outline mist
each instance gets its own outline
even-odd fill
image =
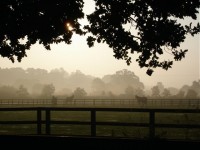
[[[141,81],[140,77],[138,76],[132,71],[126,69],[120,70],[112,74],[105,74],[102,78],[89,75],[85,74],[79,70],[77,70],[74,72],[68,72],[62,68],[55,69],[48,71],[44,69],[34,68],[23,69],[19,67],[17,68],[0,68],[0,99],[7,98],[13,98],[11,99],[20,98],[50,98],[53,96],[60,98],[64,98],[75,94],[75,98],[101,98],[130,99],[134,99],[136,95],[156,99],[178,99],[191,98],[196,99],[200,98],[200,80],[194,81],[191,84],[182,86],[181,88],[171,87],[166,87],[162,82],[158,82],[150,86],[145,83]]]

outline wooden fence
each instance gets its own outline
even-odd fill
[[[49,105],[54,106],[58,105],[56,106],[73,106],[77,107],[84,106],[88,107],[97,106],[108,106],[114,107],[112,106],[127,107],[125,106],[132,107],[136,107],[155,108],[192,108],[199,109],[200,107],[200,99],[148,99],[146,104],[138,103],[137,99],[72,99],[74,100],[58,99],[53,101],[52,99],[0,99],[0,107],[6,105],[21,105],[38,106]]]
[[[13,125],[18,124],[33,124],[37,125],[37,129],[36,134],[40,135],[44,134],[47,135],[51,135],[51,125],[56,124],[62,124],[83,125],[89,125],[90,127],[90,132],[92,137],[98,136],[96,134],[96,127],[104,125],[109,126],[119,126],[140,127],[145,127],[149,128],[149,138],[154,140],[155,136],[155,129],[158,128],[175,128],[200,129],[200,124],[168,124],[164,124],[156,123],[156,119],[155,114],[158,113],[185,113],[196,114],[200,114],[200,109],[158,109],[136,108],[93,108],[73,107],[69,108],[51,107],[25,107],[19,108],[15,107],[17,108],[0,108],[0,112],[6,111],[8,112],[15,111],[13,112],[20,111],[35,111],[37,114],[37,119],[35,120],[21,121],[5,121],[1,120],[0,125],[3,124],[9,124]],[[145,112],[149,114],[149,122],[147,123],[143,123],[137,122],[139,123],[118,122],[97,121],[97,118],[96,113],[98,112],[125,112],[138,113]],[[52,110],[53,111],[71,111],[86,112],[90,112],[90,121],[56,121],[52,120],[51,115]],[[42,125],[46,126],[45,127],[45,133],[42,133]],[[42,112],[46,116],[42,119]]]

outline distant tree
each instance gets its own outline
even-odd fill
[[[171,94],[169,90],[165,88],[162,93],[162,94],[164,98],[169,98],[167,97],[171,96]]]
[[[33,85],[31,90],[33,95],[40,95],[41,94],[44,87],[44,85],[42,84],[37,83]]]
[[[74,98],[83,98],[87,95],[86,91],[82,88],[79,87],[75,89],[74,94]]]
[[[198,94],[192,89],[189,89],[186,94],[185,98],[190,99],[196,99]]]
[[[28,68],[27,70],[26,68],[26,73],[30,78],[35,79],[41,79],[42,80],[46,78],[48,74],[48,71],[44,69],[40,69],[38,68],[36,69],[32,68]]]
[[[100,93],[101,95],[104,90],[105,92],[105,83],[99,78],[95,78],[92,82],[92,86],[91,84],[92,89],[94,92],[94,93],[99,95]]]
[[[184,91],[184,93],[188,93],[187,92],[190,88],[190,86],[188,85],[183,85],[180,90],[180,91]]]
[[[45,98],[51,98],[53,95],[55,91],[55,88],[53,84],[47,84],[46,86],[45,84],[42,90],[41,96]]]
[[[17,91],[17,97],[20,98],[30,98],[30,95],[27,89],[28,88],[26,88],[22,85],[20,85],[19,89]]]
[[[7,98],[16,98],[17,96],[17,89],[11,86],[1,86],[0,89],[0,99]]]
[[[190,22],[186,25],[177,20],[188,18],[196,21],[200,3],[198,0],[114,0],[95,0],[95,11],[87,16],[89,24],[82,29],[78,19],[83,19],[84,15],[83,10],[84,4],[83,0],[14,0],[0,0],[0,7],[1,20],[0,25],[0,56],[9,58],[13,63],[15,55],[20,62],[22,58],[26,56],[26,50],[38,41],[43,44],[46,49],[50,50],[50,44],[64,42],[70,45],[72,36],[75,33],[81,35],[88,33],[87,40],[89,47],[93,46],[95,41],[99,43],[104,42],[114,51],[114,57],[118,59],[124,59],[128,65],[131,63],[131,58],[130,54],[137,53],[140,55],[136,60],[140,67],[146,67],[148,76],[152,74],[153,68],[160,67],[166,70],[172,66],[173,60],[178,61],[185,57],[186,50],[179,49],[180,45],[185,39],[188,34],[194,35],[200,32],[200,28],[199,23],[193,26]],[[171,53],[174,58],[168,61],[163,61],[158,57],[165,53]],[[127,30],[124,26],[129,26]]]
[[[185,92],[182,90],[180,90],[175,96],[175,98],[181,99],[185,98]]]
[[[164,90],[164,86],[162,82],[157,82],[157,85],[160,91],[161,94]]]
[[[190,88],[196,92],[198,97],[200,97],[200,80],[198,81],[193,81],[192,86]]]
[[[85,88],[83,89],[87,91],[91,90],[91,85],[94,78],[95,77],[89,76],[91,75],[86,75],[79,70],[76,70],[76,72],[72,72],[68,78],[67,79],[66,85],[69,87],[72,87],[70,88],[74,89],[78,87],[80,87]]]
[[[180,90],[174,87],[170,87],[168,88],[167,88],[170,92],[172,96],[177,94],[179,91]]]
[[[115,98],[115,96],[112,91],[108,91],[107,94],[108,98],[112,98],[110,99]]]
[[[158,86],[153,86],[155,87],[152,87],[151,91],[152,89],[152,97],[158,98],[159,96],[160,98],[160,91]]]
[[[140,96],[144,96],[145,94],[144,90],[142,88],[139,88],[135,89],[135,91],[136,95]]]
[[[25,79],[27,77],[26,74],[25,70],[22,70],[24,69],[18,67],[16,68],[12,67],[14,68],[4,68],[0,70],[0,83],[3,85],[13,85],[11,84],[16,83],[17,80],[21,79]],[[18,84],[14,84],[17,86],[15,86],[17,89],[20,84],[16,85]],[[1,46],[0,48],[1,50]]]
[[[62,88],[61,90],[56,93],[59,95],[63,95],[64,96],[71,95],[72,94],[72,90],[68,88]]]
[[[135,89],[139,89],[137,88],[144,89],[144,84],[140,81],[138,76],[135,75],[135,73],[126,69],[122,69],[124,70],[120,70],[116,72],[116,73],[112,75],[108,75],[104,76],[102,80],[106,83],[106,85],[107,89],[111,91],[115,94],[120,95],[118,94],[124,93],[124,90],[129,86],[131,86]]]
[[[128,86],[125,90],[125,95],[129,98],[133,98],[135,94],[135,91],[133,87],[132,86]]]
[[[59,90],[65,87],[65,84],[62,84],[66,82],[66,77],[68,77],[68,75],[63,68],[59,68],[61,69],[54,69],[49,72],[47,78],[48,82],[50,82],[55,86],[58,91],[59,88]]]

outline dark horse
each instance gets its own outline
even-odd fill
[[[57,98],[54,96],[52,96],[52,103],[53,105],[57,105]]]
[[[147,104],[147,97],[141,97],[136,95],[135,97],[137,101],[138,104],[143,106]]]
[[[74,100],[74,95],[72,95],[67,97],[66,98],[66,104],[72,104],[73,98]]]

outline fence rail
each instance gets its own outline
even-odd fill
[[[6,105],[20,105],[39,106],[47,105],[56,106],[64,105],[67,106],[73,106],[77,107],[82,106],[90,107],[95,106],[109,106],[107,107],[115,106],[124,107],[128,106],[137,107],[147,107],[154,108],[152,107],[158,108],[162,107],[163,108],[167,107],[172,108],[192,108],[199,109],[200,107],[200,99],[148,99],[146,103],[140,103],[135,99],[71,99],[73,100],[59,99],[55,100],[49,99],[0,99],[0,107]]]
[[[50,135],[51,133],[51,125],[56,124],[62,124],[83,125],[90,125],[90,132],[92,137],[98,136],[96,134],[96,126],[106,125],[109,126],[124,126],[143,127],[147,127],[149,130],[149,138],[154,140],[155,136],[155,129],[160,127],[165,128],[186,128],[190,129],[193,128],[200,129],[200,124],[168,124],[164,124],[156,123],[156,119],[155,114],[158,113],[183,113],[200,114],[200,109],[158,109],[136,108],[89,108],[75,107],[71,108],[47,107],[23,107],[21,108],[0,108],[0,112],[5,112],[28,111],[35,111],[37,114],[37,118],[35,121],[31,120],[25,121],[0,121],[0,125],[10,124],[14,125],[15,124],[33,124],[37,125],[37,129],[36,134],[41,135],[42,133],[42,125],[45,125],[45,133],[43,134]],[[149,114],[149,122],[147,123],[139,123],[117,122],[97,121],[96,111],[97,112],[129,112],[133,113],[138,112],[145,112]],[[52,110],[53,111],[75,111],[86,112],[90,112],[90,121],[58,121],[52,120],[51,115]],[[44,112],[45,116],[42,120],[42,112]]]

